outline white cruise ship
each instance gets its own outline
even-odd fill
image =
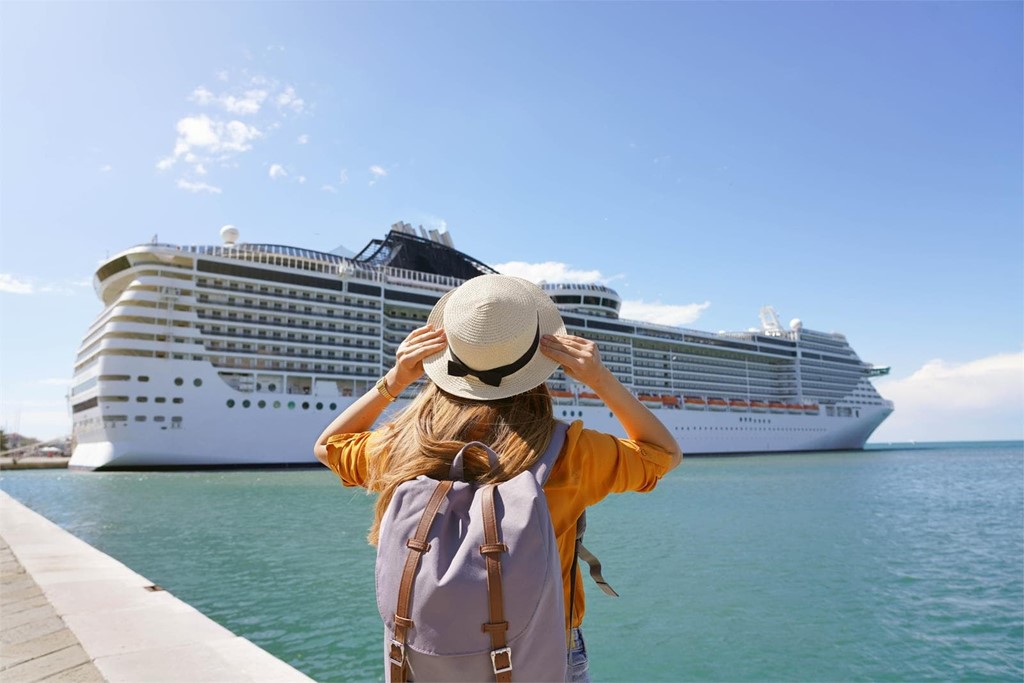
[[[395,350],[408,332],[423,323],[436,299],[468,278],[495,270],[454,248],[449,235],[397,223],[383,240],[374,240],[354,257],[276,245],[239,243],[236,229],[225,227],[220,246],[182,246],[154,243],[133,247],[105,261],[96,272],[94,284],[104,306],[78,349],[70,398],[75,446],[69,466],[80,469],[313,465],[312,442],[336,413],[369,388],[393,363]],[[605,364],[676,434],[685,454],[723,454],[859,449],[894,407],[873,388],[870,379],[889,371],[862,362],[841,334],[811,331],[795,321],[785,330],[771,307],[762,309],[760,330],[734,333],[712,333],[619,319],[620,296],[606,286],[577,284],[543,284],[560,309],[569,332],[597,341]],[[608,410],[586,389],[558,373],[548,381],[558,419],[582,419],[592,429],[622,433]],[[398,409],[418,389],[414,385],[391,410]]]

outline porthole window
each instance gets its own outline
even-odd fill
[[[275,409],[279,409],[281,406],[281,402],[279,401],[275,401],[273,402],[273,406]]]
[[[247,400],[243,400],[242,405],[245,408],[249,408],[251,404],[250,400],[246,399]]]
[[[317,402],[316,405],[316,409],[318,410],[322,410],[323,408],[323,403],[321,402]]]
[[[177,377],[176,379],[175,377],[174,384],[177,386],[182,386],[183,384],[183,380],[181,377]]]
[[[202,380],[198,378],[196,378],[193,383],[195,387],[200,387],[202,384]]]
[[[329,407],[331,411],[335,411],[337,408],[337,404],[335,403],[331,403]]]
[[[268,390],[271,392],[276,392],[277,387],[275,383],[270,383],[268,386]]]
[[[308,410],[310,405],[308,402],[304,402],[302,403],[302,407],[304,410]]]
[[[259,408],[262,409],[266,407],[266,403],[264,400],[260,400],[257,405],[258,405]]]
[[[289,409],[293,409],[296,407],[296,403],[293,401],[289,401],[288,403],[288,407]]]
[[[236,405],[234,399],[228,399],[226,403],[228,408],[232,408]]]

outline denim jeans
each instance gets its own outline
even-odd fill
[[[568,683],[590,683],[589,668],[586,648],[581,629],[577,628],[573,628],[570,632],[571,638],[571,644],[569,655],[567,678]]]

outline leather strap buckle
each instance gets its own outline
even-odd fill
[[[396,666],[404,666],[405,662],[405,644],[397,640],[392,639],[390,648],[389,659],[391,663]]]
[[[512,667],[511,650],[509,646],[490,651],[490,655],[492,662],[492,668],[495,675],[512,671]],[[507,664],[503,662],[504,666],[499,667],[497,658],[504,655],[507,659]]]

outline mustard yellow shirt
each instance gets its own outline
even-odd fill
[[[651,491],[670,466],[673,456],[652,444],[617,438],[611,435],[583,428],[582,421],[575,421],[569,427],[562,450],[544,487],[560,556],[567,620],[569,616],[570,576],[575,545],[575,522],[586,508],[597,503],[610,493]],[[327,441],[328,465],[340,478],[344,485],[364,487],[367,475],[367,446],[373,432],[334,435]],[[577,568],[575,602],[571,626],[580,627],[585,611],[584,586],[579,568]]]

